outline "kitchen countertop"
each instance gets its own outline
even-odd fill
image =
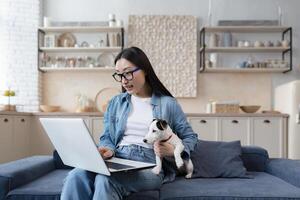
[[[14,115],[19,116],[17,115],[25,116],[23,115],[34,116],[71,116],[73,117],[80,116],[103,117],[103,113],[99,112],[84,112],[80,113],[72,112],[22,112],[4,111],[0,111],[0,115]],[[185,114],[189,117],[289,117],[289,115],[287,114],[283,114],[263,113],[187,113]]]

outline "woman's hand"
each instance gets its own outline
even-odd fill
[[[113,151],[105,147],[98,147],[98,150],[103,158],[104,159],[108,159],[112,157],[113,155]]]
[[[163,157],[169,156],[173,156],[174,154],[174,146],[171,144],[167,142],[159,142],[159,141],[154,143],[154,150],[156,155],[162,158]]]

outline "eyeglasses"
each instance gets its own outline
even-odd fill
[[[122,77],[126,79],[128,81],[132,80],[133,78],[133,73],[141,69],[137,67],[137,68],[134,69],[134,70],[121,73],[118,73],[116,72],[112,75],[114,79],[118,82],[121,82],[122,81]]]

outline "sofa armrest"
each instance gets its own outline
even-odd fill
[[[22,159],[2,164],[0,164],[0,199],[4,199],[6,194],[13,189],[19,186],[23,185],[32,181],[46,174],[55,169],[54,161],[52,156],[33,156]]]
[[[291,183],[291,184],[300,188],[300,160],[283,159],[277,158],[279,159],[269,159],[269,161],[267,164],[266,172],[273,175],[278,177],[282,179],[287,182]]]

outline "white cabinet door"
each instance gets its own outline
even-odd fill
[[[269,151],[268,152],[270,157],[285,157],[285,147],[286,136],[284,133],[283,121],[284,119],[283,118],[275,117],[270,117],[266,118],[262,117],[258,117],[253,119],[253,144],[257,146],[260,146],[264,148]]]
[[[196,132],[198,134],[198,138],[203,140],[207,140],[214,141],[218,140],[218,122],[217,118],[211,117],[192,117],[190,118],[189,119],[190,125],[191,125],[195,133]]]
[[[102,134],[104,129],[103,118],[104,117],[93,117],[92,119],[91,117],[92,131],[94,140],[97,145],[99,144],[100,137]]]
[[[13,135],[13,145],[12,145],[14,148],[14,159],[19,159],[27,156],[30,154],[29,145],[29,141],[30,135],[29,137],[30,131],[31,117],[29,116],[15,116],[13,125],[14,123],[13,130],[14,128]]]
[[[221,118],[220,121],[220,132],[221,140],[224,141],[229,141],[240,140],[242,145],[250,145],[250,120],[247,118],[238,117],[236,118],[228,117],[229,118]]]
[[[9,116],[3,116],[0,116],[0,163],[8,162],[9,161],[13,160],[13,154],[11,150],[13,138],[13,117]]]

